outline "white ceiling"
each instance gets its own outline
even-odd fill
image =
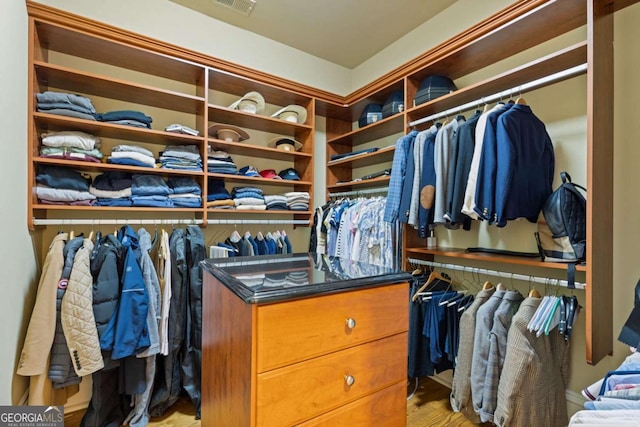
[[[227,23],[282,43],[328,61],[351,69],[357,66],[412,30],[453,4],[457,0],[258,0],[249,16],[219,4],[214,0],[169,0]]]

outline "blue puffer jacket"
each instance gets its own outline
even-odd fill
[[[115,360],[138,354],[138,353],[150,346],[150,341],[146,319],[148,310],[148,295],[140,266],[134,251],[139,251],[137,233],[129,226],[123,226],[118,232],[118,239],[125,248],[125,255],[121,281],[121,292],[115,331],[115,340],[111,359]]]

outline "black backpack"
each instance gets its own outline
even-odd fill
[[[579,263],[585,261],[586,251],[586,199],[580,190],[586,191],[585,187],[572,183],[569,174],[561,171],[562,185],[549,196],[542,209],[545,222],[538,222],[538,230],[535,234],[541,256],[544,261]]]

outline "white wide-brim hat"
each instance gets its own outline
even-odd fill
[[[268,146],[283,151],[298,151],[302,148],[303,144],[296,140],[292,138],[286,137],[275,137],[268,142]]]
[[[307,116],[307,109],[299,105],[292,104],[285,107],[279,110],[271,116],[271,117],[299,123],[302,124],[306,122]]]
[[[246,112],[259,114],[264,110],[265,106],[265,101],[262,95],[257,92],[253,91],[247,93],[240,98],[229,106],[230,109],[235,109]]]
[[[216,137],[217,139],[226,140],[233,142],[243,141],[249,139],[249,134],[244,130],[234,125],[218,123],[213,123],[208,129],[208,134],[213,137]]]

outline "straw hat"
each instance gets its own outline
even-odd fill
[[[239,99],[230,105],[228,108],[232,109],[236,109],[244,112],[251,113],[259,114],[264,110],[265,106],[265,101],[262,95],[257,92],[253,91],[247,93]]]
[[[268,142],[268,147],[275,148],[282,151],[297,151],[301,149],[303,145],[298,141],[292,138],[286,137],[275,137]]]
[[[306,122],[307,116],[307,109],[299,105],[292,104],[285,107],[279,110],[271,116],[271,117],[302,124]]]
[[[230,142],[236,142],[243,141],[249,139],[249,134],[242,129],[236,126],[228,124],[216,123],[209,127],[208,132],[209,135],[217,138],[223,140]]]

